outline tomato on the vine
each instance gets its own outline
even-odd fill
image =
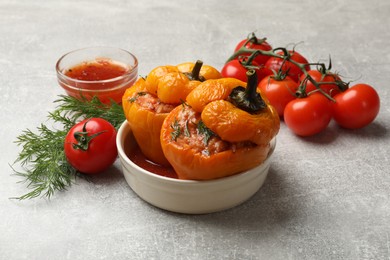
[[[379,96],[377,92],[374,88],[369,85],[365,84],[356,84],[350,88],[334,97],[335,101],[333,105],[333,117],[336,122],[341,126],[345,128],[354,129],[361,128],[368,125],[375,119],[379,112],[380,106],[380,100]]]
[[[95,174],[103,171],[113,164],[117,157],[116,136],[116,129],[107,121],[101,118],[91,118],[82,121],[76,124],[70,129],[65,138],[64,149],[65,154],[70,165],[82,173],[89,174]]]
[[[270,75],[261,80],[258,85],[258,89],[263,93],[269,101],[271,105],[275,107],[280,117],[283,117],[285,107],[288,103],[296,98],[295,93],[300,85],[288,76],[283,76],[281,77]]]
[[[221,73],[222,77],[227,78],[235,78],[245,82],[247,82],[247,77],[246,73],[249,69],[245,67],[245,65],[247,57],[240,57],[237,59],[235,59],[227,62],[223,67],[221,71]],[[262,66],[260,66],[255,62],[253,60],[249,66],[255,70],[258,77],[258,81],[269,75],[273,74],[274,73],[270,70]]]
[[[294,81],[298,82],[300,77],[303,73],[301,69],[299,67],[288,60],[284,60],[283,58],[276,57],[272,57],[266,62],[265,67],[277,72],[281,70],[283,73],[287,73],[287,75],[291,77]],[[308,65],[308,60],[303,56],[299,53],[294,50],[289,50],[290,58],[290,60],[292,60],[298,63],[303,64],[307,64],[304,66],[306,70],[310,70],[310,65]],[[277,52],[278,55],[286,55],[282,52]]]
[[[326,93],[333,97],[337,94],[341,92],[341,91],[340,87],[336,84],[341,83],[342,83],[340,76],[336,74],[328,72],[324,73],[318,70],[310,70],[309,69],[308,74],[312,79],[318,83],[319,83],[319,87]],[[317,88],[310,80],[306,80],[306,93],[309,93],[317,89]],[[300,78],[300,82],[301,82],[306,79],[306,75],[303,74]]]
[[[221,73],[222,77],[227,78],[235,78],[246,82],[246,72],[248,71],[240,61],[240,60],[235,59],[235,60],[228,61],[223,67],[221,71]]]
[[[306,97],[296,99],[288,103],[284,111],[284,120],[289,129],[293,131],[296,134],[302,136],[310,136],[318,133],[325,129],[328,125],[332,117],[332,106],[331,101],[327,97],[320,93],[316,92]]]
[[[252,33],[248,38],[243,40],[238,43],[234,51],[236,52],[242,47],[245,45],[246,48],[253,50],[257,50],[268,51],[272,50],[272,46],[267,42],[265,38],[264,39],[260,39],[256,37],[254,33]],[[264,65],[270,57],[270,56],[258,54],[254,59],[255,62],[260,65]],[[246,56],[250,56],[251,54],[249,51],[248,53],[244,53],[241,55]],[[249,41],[249,42],[246,41],[250,40]],[[244,43],[248,42],[247,43],[247,44]]]

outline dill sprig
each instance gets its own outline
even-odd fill
[[[209,140],[214,136],[216,136],[216,134],[210,129],[206,126],[202,120],[200,120],[197,125],[197,130],[200,135],[204,135],[204,139],[203,140],[205,145],[208,145]]]
[[[74,124],[86,118],[99,117],[109,121],[115,128],[119,128],[125,119],[125,116],[121,105],[114,103],[108,105],[101,103],[99,99],[95,97],[89,101],[85,99],[80,100],[73,97],[61,95],[59,99],[55,101],[58,105],[54,111],[49,113],[48,118],[59,126],[60,129],[50,129],[46,125],[42,124],[38,127],[36,133],[28,129],[23,131],[17,138],[15,143],[23,148],[15,161],[21,165],[23,171],[17,171],[12,167],[16,175],[24,178],[23,183],[27,183],[27,187],[33,190],[15,199],[21,200],[35,198],[41,196],[49,198],[57,191],[65,190],[74,182],[76,177],[85,177],[70,165],[67,160],[64,151],[64,141],[67,133]]]
[[[64,95],[59,95],[60,98],[54,101],[54,103],[59,103],[58,107],[53,112],[49,114],[49,118],[53,119],[54,121],[62,123],[65,127],[69,129],[77,122],[81,119],[95,117],[99,117],[109,121],[117,130],[126,118],[123,111],[122,106],[112,101],[111,104],[105,104],[100,101],[97,97],[93,97],[92,100],[87,100],[84,98],[80,99],[80,100],[73,97]]]
[[[16,175],[20,176],[25,179],[23,182],[27,183],[27,187],[32,189],[32,191],[17,198],[21,200],[29,198],[34,198],[40,196],[43,192],[43,195],[50,198],[54,193],[56,191],[66,189],[67,186],[70,186],[76,174],[76,170],[67,163],[64,151],[64,139],[67,132],[58,130],[51,130],[41,123],[41,126],[37,128],[38,134],[34,133],[30,130],[26,130],[19,136],[17,138],[16,144],[22,146],[22,150],[19,155],[16,161],[20,163],[24,170],[23,172],[14,170]]]
[[[181,128],[177,119],[174,119],[176,120],[172,123],[170,127],[171,127],[173,131],[172,131],[170,135],[171,135],[171,140],[172,140],[176,141],[177,139],[181,134]]]
[[[129,99],[129,102],[132,103],[136,101],[138,97],[143,96],[147,94],[147,92],[137,92],[133,97]]]

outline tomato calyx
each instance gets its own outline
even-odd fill
[[[271,76],[274,80],[279,81],[283,81],[288,75],[288,73],[290,69],[284,70],[282,69],[283,65],[276,71],[273,69],[272,68],[273,75]],[[283,62],[284,63],[286,60],[283,61]]]
[[[88,119],[84,124],[82,130],[83,131],[75,132],[74,135],[75,140],[77,140],[77,143],[72,143],[72,145],[73,149],[85,151],[87,151],[89,147],[89,143],[96,137],[104,133],[104,132],[108,132],[106,130],[98,132],[92,135],[87,135],[90,133],[86,130],[86,126],[89,121]]]
[[[266,107],[266,105],[260,94],[257,91],[257,87],[258,81],[256,71],[252,69],[245,74],[248,76],[247,87],[238,86],[233,89],[229,96],[231,103],[237,107],[245,111],[250,113],[254,113],[258,112]]]
[[[320,86],[321,84],[313,79],[310,75],[307,74],[306,76],[299,86],[295,94],[297,98],[304,98],[311,94],[312,93],[316,92],[320,92],[322,94],[330,100],[334,102],[334,99],[329,94],[322,90]],[[306,86],[307,82],[310,82],[317,88],[309,93],[306,92]]]
[[[326,68],[324,63],[318,63],[315,65],[319,66],[318,70],[321,74],[321,78],[319,84],[320,85],[333,84],[331,83],[326,82],[322,82],[325,78],[325,77],[329,76],[333,78],[334,82],[334,84],[336,84],[339,90],[342,92],[346,91],[349,87],[349,82],[345,82],[341,80],[341,79],[337,73],[333,73],[331,72],[332,66],[332,61],[330,56],[329,58],[329,63],[327,68]]]
[[[259,67],[255,62],[254,64],[254,59],[257,55],[254,53],[250,54],[252,55],[246,56],[239,56],[238,59],[239,63],[246,69],[249,70],[254,69],[258,69]]]
[[[250,33],[247,37],[247,39],[243,45],[243,46],[247,46],[249,44],[261,45],[261,44],[265,43],[267,39],[266,37],[262,38],[258,38],[253,31],[252,33]]]
[[[313,92],[320,92],[333,102],[335,101],[333,97],[335,95],[334,92],[336,93],[343,92],[349,88],[349,83],[342,81],[338,74],[331,72],[332,66],[331,58],[329,56],[329,64],[327,68],[324,63],[310,63],[310,65],[317,65],[317,70],[321,75],[319,79],[318,78],[314,79],[313,76],[312,71],[304,71],[304,78],[301,80],[300,85],[296,93],[296,97],[305,97]],[[312,90],[313,87],[307,88],[308,82],[316,89]],[[331,87],[334,86],[334,88]]]

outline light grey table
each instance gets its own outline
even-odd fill
[[[389,133],[390,111],[389,75],[390,67],[390,2],[381,0],[311,1],[307,0],[279,1],[270,0],[254,1],[186,1],[149,0],[145,1],[61,0],[56,1],[0,0],[0,104],[1,108],[0,155],[0,259],[384,259],[390,259],[390,164]],[[192,216],[170,213],[151,206],[143,201],[129,188],[122,175],[119,161],[108,171],[91,183],[79,179],[65,192],[57,193],[51,200],[37,199],[20,202],[8,198],[24,194],[28,190],[13,173],[10,167],[20,150],[13,142],[23,129],[35,129],[55,106],[53,102],[62,91],[57,85],[54,66],[58,58],[66,52],[83,47],[104,45],[124,48],[134,53],[140,60],[139,75],[145,75],[157,65],[173,64],[200,59],[220,69],[238,41],[253,31],[267,37],[274,48],[292,43],[300,43],[296,48],[312,61],[326,61],[331,54],[334,68],[348,79],[373,85],[379,93],[382,101],[380,114],[373,124],[363,129],[354,131],[343,130],[332,123],[328,130],[315,137],[303,139],[295,136],[282,124],[275,153],[269,175],[263,187],[247,202],[230,210],[214,214]]]

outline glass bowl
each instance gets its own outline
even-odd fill
[[[188,214],[203,214],[216,212],[228,209],[238,205],[244,202],[254,195],[262,186],[267,176],[270,165],[270,160],[276,145],[276,139],[273,139],[270,144],[270,151],[266,160],[258,166],[247,171],[219,179],[202,181],[188,180],[183,180],[162,176],[148,171],[134,163],[127,155],[131,153],[133,149],[137,149],[137,144],[129,126],[126,120],[121,126],[118,132],[116,141],[120,160],[124,176],[127,182],[134,192],[141,198],[147,202],[159,208],[174,212]]]
[[[112,101],[120,103],[125,90],[133,85],[138,76],[138,60],[134,55],[127,51],[122,49],[111,47],[90,47],[72,51],[64,55],[57,61],[56,66],[57,78],[60,85],[68,95],[78,98],[84,98],[89,100],[96,96],[104,103],[108,104]],[[68,72],[74,68],[84,64],[101,63],[103,62],[113,64],[123,69],[124,73],[118,76],[112,78],[98,79],[80,79],[69,76]]]

